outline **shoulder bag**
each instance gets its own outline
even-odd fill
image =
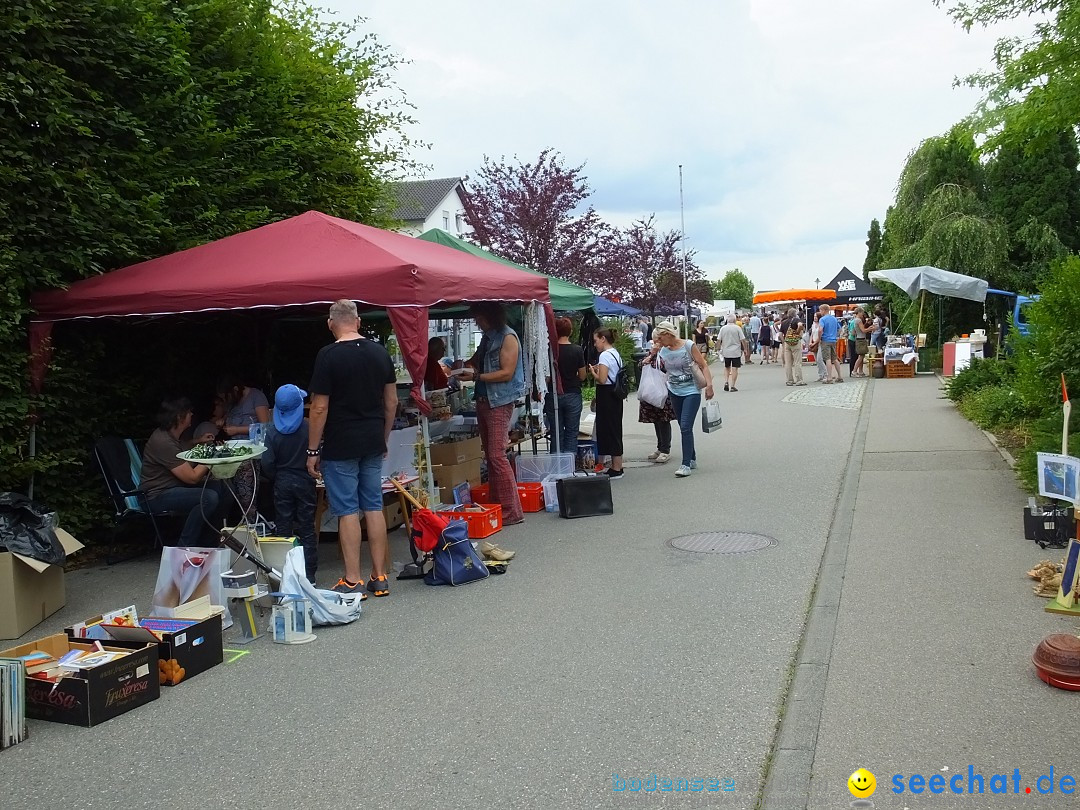
[[[691,343],[688,340],[686,344],[690,368],[696,386],[699,390],[704,389],[707,385],[706,379],[704,373],[694,360]]]

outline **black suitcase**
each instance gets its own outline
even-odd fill
[[[613,504],[611,492],[611,481],[605,473],[600,475],[574,476],[556,480],[556,487],[560,518],[578,518],[613,514]]]

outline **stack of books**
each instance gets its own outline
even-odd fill
[[[106,651],[99,642],[94,642],[94,649],[84,650],[74,649],[57,658],[39,650],[17,659],[6,659],[20,661],[25,668],[26,675],[30,678],[54,683],[71,673],[99,666],[127,655],[127,651]]]
[[[21,742],[27,737],[25,667],[20,659],[0,658],[0,750]]]

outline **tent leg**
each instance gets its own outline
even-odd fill
[[[430,434],[428,416],[421,414],[420,421],[423,444],[425,459],[425,475],[422,483],[428,493],[431,504],[434,504],[437,495],[431,463],[430,450]]]
[[[558,384],[555,375],[557,371],[556,362],[553,351],[550,346],[549,341],[548,349],[550,361],[550,366],[552,370],[551,388],[550,392],[553,400],[553,417],[552,421],[553,427],[549,434],[549,452],[553,452],[551,447],[555,447],[555,452],[562,452],[561,441],[561,430],[559,420],[559,401],[557,388]],[[550,435],[553,431],[554,436]]]
[[[923,316],[923,310],[925,302],[925,296],[926,292],[925,289],[921,291],[918,325],[916,332],[916,336],[921,333],[921,327]]]
[[[31,461],[36,457],[36,424],[31,424],[28,445],[28,456]],[[31,471],[27,493],[27,497],[32,500],[34,496],[34,491],[35,477],[33,471]]]

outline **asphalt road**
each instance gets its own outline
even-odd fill
[[[494,538],[519,553],[508,574],[459,589],[429,587],[418,581],[394,583],[390,599],[370,600],[353,626],[317,629],[317,642],[293,648],[259,640],[243,655],[163,693],[160,700],[89,730],[33,721],[31,740],[0,755],[0,806],[304,808],[346,803],[371,808],[594,808],[648,805],[752,808],[767,768],[778,762],[777,727],[814,585],[850,465],[859,483],[846,565],[858,576],[842,578],[843,596],[831,617],[837,636],[817,707],[816,758],[802,756],[804,778],[773,785],[774,806],[845,807],[851,798],[841,787],[854,766],[891,762],[929,768],[927,733],[941,747],[975,729],[999,733],[1016,719],[969,695],[951,713],[919,706],[914,697],[946,701],[989,670],[1002,694],[1026,678],[1024,652],[1047,622],[1025,618],[1021,634],[1014,613],[1035,611],[1021,579],[1003,605],[997,580],[954,586],[992,559],[958,539],[959,530],[1016,544],[1014,526],[1001,523],[1022,501],[1008,472],[983,447],[956,471],[953,457],[920,456],[919,408],[936,401],[936,380],[873,381],[873,408],[864,421],[866,457],[849,458],[867,382],[786,389],[779,366],[745,368],[737,393],[720,393],[725,426],[718,435],[695,434],[700,467],[689,479],[675,479],[677,456],[661,467],[642,461],[653,446],[652,427],[636,423],[636,404],[628,402],[626,426],[628,474],[614,483],[615,516],[569,521],[541,512]],[[25,636],[23,642],[124,603],[148,608],[157,564],[146,560],[71,572],[67,607]],[[751,532],[775,539],[775,547],[746,554],[694,554],[665,545],[673,537],[707,531]],[[927,601],[916,597],[929,584],[950,595],[951,627],[965,630],[945,673],[919,643],[944,636],[926,619]],[[937,444],[973,428],[945,410],[954,421],[928,434]],[[1026,710],[1033,725],[1064,700],[1057,695]],[[321,574],[338,575],[336,547],[324,542]],[[663,792],[663,779],[681,779],[701,792]],[[630,789],[653,776],[659,789],[646,798]],[[985,495],[995,505],[973,521],[967,515]],[[1001,757],[1028,733],[994,741]],[[1045,692],[1037,680],[1024,686],[1033,701]],[[407,558],[401,532],[395,533],[396,559]],[[994,669],[1018,647],[1024,647],[1005,670]],[[1032,544],[1011,556],[1033,562]],[[922,504],[927,486],[937,493],[930,509]],[[964,726],[975,705],[982,725]],[[908,714],[918,722],[889,725]],[[813,762],[812,794],[805,793]]]

